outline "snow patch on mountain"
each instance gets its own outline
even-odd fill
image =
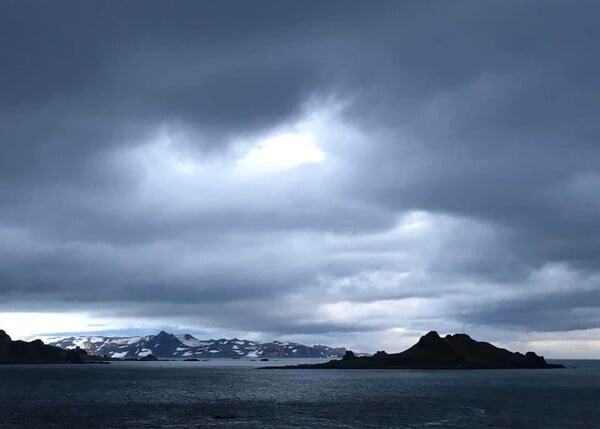
[[[172,334],[162,331],[156,335],[124,337],[79,336],[69,337],[45,337],[41,339],[46,343],[67,349],[79,347],[91,354],[117,358],[137,358],[147,356],[151,354],[159,358],[175,359],[216,357],[221,358],[261,358],[265,357],[280,358],[292,357],[311,358],[333,358],[342,357],[346,350],[342,348],[333,348],[321,345],[308,346],[297,343],[276,341],[266,343],[244,340],[236,338],[232,339],[200,340],[189,334]]]

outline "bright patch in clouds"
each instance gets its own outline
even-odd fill
[[[151,189],[153,194],[168,190],[178,189],[188,183],[205,188],[207,183],[213,188],[217,182],[224,183],[228,181],[248,180],[248,176],[260,176],[266,174],[288,171],[306,164],[319,164],[325,161],[327,152],[333,151],[336,144],[341,141],[347,144],[356,140],[356,131],[339,120],[338,114],[343,107],[339,104],[310,105],[302,118],[295,122],[280,124],[265,133],[221,142],[224,147],[230,147],[217,158],[203,151],[202,137],[176,126],[163,125],[157,131],[153,138],[125,151],[118,151],[115,155],[115,160],[125,170],[137,169],[139,176],[143,178],[143,186]]]
[[[39,334],[42,329],[45,332],[91,332],[106,328],[105,324],[95,318],[92,318],[85,314],[75,313],[26,312],[0,312],[0,328],[5,330],[14,339],[27,337]]]
[[[314,138],[312,134],[306,133],[284,133],[282,134],[277,134],[260,141],[247,152],[238,162],[238,167],[243,171],[256,173],[282,171],[291,169],[304,164],[312,164],[324,162],[325,155],[321,149],[314,144]]]
[[[111,317],[106,315],[101,315],[97,313],[69,312],[64,313],[58,312],[30,311],[24,312],[0,312],[0,329],[4,330],[14,339],[24,339],[29,340],[48,336],[61,335],[65,333],[90,334],[106,331],[131,330],[141,330],[145,332],[152,333],[158,325],[166,326],[163,319],[158,318],[148,321],[136,318]],[[189,331],[187,327],[180,328]]]

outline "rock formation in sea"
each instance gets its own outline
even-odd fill
[[[466,334],[462,333],[440,337],[436,331],[431,331],[420,338],[418,342],[408,349],[400,353],[389,354],[382,350],[372,356],[364,357],[357,357],[351,351],[347,352],[341,360],[332,360],[327,363],[299,365],[294,368],[367,369],[503,369],[536,368],[562,368],[562,365],[548,364],[543,356],[539,356],[533,352],[522,353],[509,351],[486,342],[476,341]]]

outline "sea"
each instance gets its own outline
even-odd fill
[[[566,365],[567,369],[507,370],[342,370],[312,369],[258,369],[259,366],[301,363],[294,359],[260,361],[216,359],[206,362],[113,362],[107,365],[0,365],[0,428],[276,428],[600,428],[600,360],[552,361]]]

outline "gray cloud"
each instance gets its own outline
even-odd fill
[[[497,303],[483,311],[475,311],[461,315],[469,322],[483,323],[503,327],[515,328],[527,331],[567,331],[581,329],[600,328],[599,306],[600,291],[596,290],[583,291],[579,290],[575,293],[571,292],[550,293],[544,296],[520,300],[514,299],[510,301]]]
[[[39,307],[41,301],[53,310],[114,308],[116,317],[148,318],[150,307],[165,327],[170,313],[184,316],[197,330],[224,329],[283,334],[325,335],[329,332],[375,332],[404,325],[411,333],[427,319],[451,328],[464,326],[541,331],[596,328],[597,308],[581,306],[597,296],[600,265],[599,217],[600,151],[597,146],[600,62],[593,53],[598,35],[594,2],[484,2],[433,3],[425,2],[302,2],[180,2],[175,6],[159,2],[126,1],[121,3],[9,1],[0,7],[0,295],[15,310]],[[235,164],[269,135],[310,126],[317,146],[325,152],[326,161],[264,176],[240,175]],[[552,266],[564,267],[562,286],[543,274]],[[405,315],[395,317],[385,309],[406,304]],[[320,126],[309,121],[323,116]],[[459,299],[460,312],[451,308]]]

